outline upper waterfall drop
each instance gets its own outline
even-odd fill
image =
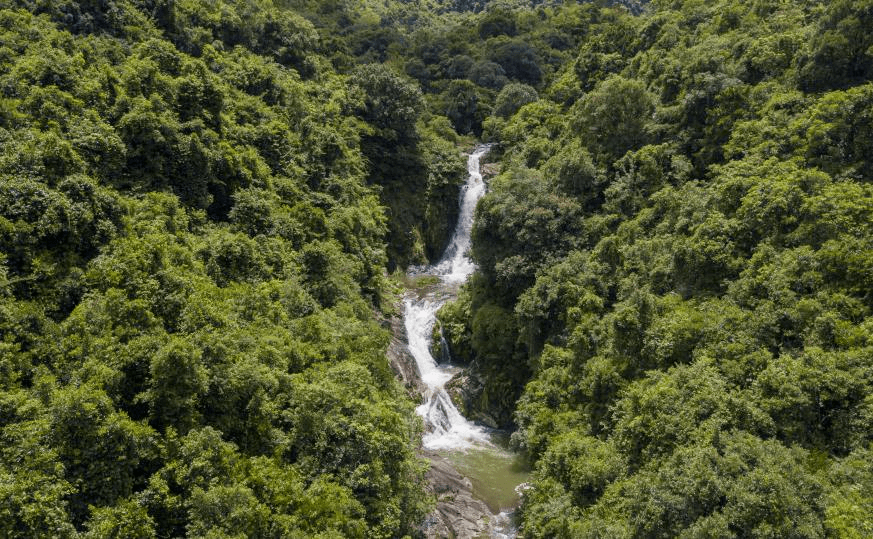
[[[466,420],[457,409],[444,388],[455,372],[453,367],[439,365],[430,352],[431,336],[435,322],[437,310],[450,299],[457,284],[464,282],[475,269],[475,264],[466,256],[470,246],[474,212],[478,200],[485,194],[486,188],[480,169],[480,158],[490,150],[490,145],[478,146],[468,158],[468,179],[461,192],[459,218],[452,238],[439,263],[416,272],[417,275],[439,276],[443,282],[425,298],[407,297],[405,301],[404,318],[409,344],[409,349],[416,361],[422,380],[427,387],[426,401],[415,410],[424,419],[427,432],[422,440],[426,449],[447,449],[468,447],[473,444],[491,445],[486,430]]]
[[[480,169],[480,160],[490,149],[491,145],[481,145],[468,158],[467,169],[469,174],[468,179],[461,192],[459,217],[452,238],[441,259],[437,264],[424,273],[438,275],[447,283],[463,283],[475,270],[475,264],[467,255],[471,242],[471,235],[476,205],[481,197],[485,194],[486,188]]]

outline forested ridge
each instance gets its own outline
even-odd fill
[[[0,537],[397,537],[414,531],[427,511],[422,462],[415,456],[421,428],[408,395],[397,383],[384,355],[389,338],[376,313],[392,309],[393,286],[386,279],[386,263],[421,261],[446,243],[464,168],[460,150],[428,124],[419,88],[380,64],[333,67],[315,25],[293,11],[269,2],[116,2],[4,2],[0,14],[0,362]],[[416,195],[395,206],[391,221],[379,195],[401,182]],[[389,178],[376,164],[405,161],[407,171]]]
[[[384,358],[402,270],[438,258],[452,230],[464,168],[461,152],[478,139],[492,142],[500,170],[477,209],[472,254],[480,269],[439,317],[450,352],[482,385],[467,390],[467,412],[514,430],[513,443],[534,469],[519,512],[523,537],[873,537],[873,4],[869,0],[581,2],[534,1],[100,0],[0,1],[0,537],[415,537],[433,502],[424,492],[424,464],[416,455],[422,430],[411,400]]]
[[[457,354],[468,358],[486,381],[474,407],[518,428],[512,439],[534,465],[534,478],[521,509],[524,537],[866,537],[873,534],[873,390],[873,280],[873,152],[873,5],[869,2],[656,2],[639,18],[618,10],[590,8],[572,27],[579,41],[571,56],[514,114],[495,114],[483,121],[485,136],[501,142],[503,171],[478,207],[472,250],[480,271],[458,302],[442,312],[443,328]]]

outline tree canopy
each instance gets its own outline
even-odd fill
[[[390,273],[438,259],[451,234],[465,172],[461,150],[487,139],[499,168],[477,210],[471,252],[479,270],[438,317],[451,353],[484,381],[467,403],[507,428],[534,471],[519,514],[524,537],[870,537],[873,533],[873,56],[870,0],[579,2],[431,0],[420,1],[198,0],[10,1],[0,4],[0,535],[70,537],[415,537],[429,508],[414,400],[397,382],[385,358],[397,287]]]
[[[484,135],[500,143],[502,171],[477,209],[472,253],[480,269],[457,300],[439,313],[453,351],[485,380],[474,405],[515,430],[513,441],[535,470],[521,509],[524,537],[863,537],[871,532],[869,473],[859,466],[871,448],[871,282],[873,197],[867,132],[871,78],[866,66],[867,37],[856,33],[870,14],[864,3],[807,3],[654,2],[639,16],[604,6],[580,5],[542,10],[555,32],[568,33],[555,68],[543,67],[544,81],[523,80],[537,90],[529,103],[509,106],[513,83],[503,86],[492,116],[484,121]],[[478,28],[488,36],[491,52],[519,38],[535,44],[520,14],[513,31],[497,12]]]

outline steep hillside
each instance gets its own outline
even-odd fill
[[[477,210],[472,252],[480,270],[438,316],[452,355],[470,368],[455,384],[469,411],[515,430],[513,443],[535,470],[520,513],[523,537],[873,537],[873,38],[872,0],[582,2],[270,0],[11,0],[0,3],[0,535],[68,537],[399,537],[416,535],[433,501],[425,494],[420,422],[384,358],[390,335],[378,322],[395,300],[392,272],[438,257],[450,234],[464,172],[462,149],[490,140],[501,171]]]
[[[574,34],[578,40],[545,86],[509,115],[498,110],[483,123],[485,135],[501,143],[504,170],[478,208],[473,253],[481,271],[456,304],[442,311],[442,326],[456,355],[468,358],[484,384],[473,407],[518,428],[513,438],[537,470],[523,508],[524,537],[689,537],[693,536],[860,537],[873,533],[873,476],[870,464],[873,381],[873,195],[870,145],[873,102],[872,6],[869,2],[838,2],[823,6],[813,2],[655,2],[650,13],[637,18],[615,10],[597,9]]]
[[[418,89],[382,66],[364,66],[350,74],[339,74],[321,53],[320,33],[300,15],[264,2],[118,2],[19,2],[0,9],[0,463],[0,536],[62,537],[247,536],[395,537],[413,532],[427,510],[422,465],[414,455],[421,429],[404,392],[398,388],[384,356],[389,337],[373,315],[386,299],[385,264],[406,262],[443,247],[451,218],[441,214],[446,197],[454,201],[464,168],[459,152],[427,127]],[[412,218],[388,214],[378,196],[400,178],[377,176],[375,162],[405,161],[415,198],[407,206]],[[385,251],[386,236],[419,232],[419,237]],[[397,115],[397,101],[409,101],[400,126],[381,119]]]

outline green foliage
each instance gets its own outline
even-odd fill
[[[873,529],[873,516],[870,511],[871,474],[869,449],[861,449],[838,461],[827,471],[832,481],[832,488],[829,492],[830,502],[827,507],[825,524],[827,532],[832,536],[849,538],[862,537]]]
[[[513,441],[529,458],[536,472],[521,509],[525,537],[861,537],[869,533],[867,469],[861,464],[870,446],[870,293],[871,229],[868,36],[858,33],[870,15],[865,3],[838,3],[823,7],[805,3],[656,2],[640,17],[593,5],[540,11],[558,35],[543,35],[516,10],[514,35],[496,11],[481,19],[488,59],[500,63],[508,77],[535,85],[537,101],[500,110],[483,123],[484,134],[499,142],[503,169],[478,207],[472,252],[479,269],[457,301],[440,312],[441,329],[454,354],[470,362],[488,387],[524,387],[512,408]],[[528,81],[504,64],[503,49],[527,59],[518,41],[536,36],[527,43],[535,52],[546,84]],[[509,82],[495,101],[503,105],[515,83]],[[488,410],[489,416],[507,418],[510,410]]]
[[[492,181],[492,188],[495,195],[484,198],[477,209],[473,232],[473,253],[484,275],[513,297],[532,284],[536,269],[564,255],[580,242],[580,230],[581,205],[571,197],[544,189],[544,182],[535,172],[528,170],[518,170],[506,174]]]
[[[124,538],[149,539],[156,537],[153,519],[142,506],[133,501],[119,503],[113,506],[102,508],[96,511],[90,521],[85,537],[120,539]]]
[[[480,38],[485,39],[502,35],[514,36],[517,32],[515,17],[514,13],[510,10],[497,8],[488,10],[480,20],[478,27],[478,31]]]
[[[482,87],[494,90],[499,90],[508,83],[508,79],[503,68],[497,63],[485,60],[486,61],[480,61],[472,65],[468,72],[469,79],[476,84]]]
[[[561,192],[568,194],[583,202],[586,208],[595,209],[599,202],[598,193],[602,178],[598,177],[598,172],[593,163],[591,156],[584,146],[575,141],[571,144],[564,146],[544,164],[543,168],[545,173]]]
[[[471,297],[467,294],[461,293],[455,301],[448,303],[441,307],[437,315],[439,323],[435,326],[433,339],[434,357],[442,358],[447,356],[451,358],[452,363],[461,364],[469,364],[474,356],[471,340],[472,330],[469,326],[471,303]]]
[[[350,76],[339,74],[320,52],[318,31],[298,13],[271,2],[15,2],[0,9],[0,109],[0,535],[71,537],[255,536],[260,537],[394,537],[412,533],[428,509],[421,465],[414,452],[420,437],[412,406],[394,380],[384,355],[389,340],[372,313],[384,300],[385,242],[389,221],[376,188],[366,180],[377,168],[367,161],[367,137],[382,137],[385,155],[397,162],[406,154],[386,142],[403,139],[417,152],[422,191],[431,190],[414,223],[433,232],[428,242],[442,242],[445,215],[426,205],[457,196],[460,157],[449,141],[455,134],[417,123],[424,106],[418,87],[380,66],[363,66]]]
[[[405,267],[411,263],[422,263],[437,257],[447,242],[451,231],[446,228],[456,214],[454,206],[446,202],[456,198],[465,171],[459,163],[460,158],[436,130],[420,121],[425,103],[419,88],[384,64],[368,64],[356,68],[350,80],[355,86],[358,100],[356,112],[360,118],[368,122],[372,130],[365,133],[361,145],[364,157],[369,163],[368,183],[378,186],[381,201],[388,209],[387,253],[390,267]],[[476,98],[468,103],[462,95],[449,95],[442,114],[448,116],[458,129],[468,114],[475,114]],[[381,265],[381,260],[368,260],[366,272],[369,276],[377,271],[374,262]]]
[[[689,446],[674,453],[671,458],[626,480],[616,482],[605,494],[602,501],[590,509],[590,519],[581,524],[581,536],[592,536],[600,526],[621,526],[630,535],[676,536],[682,534],[729,535],[745,533],[762,536],[805,537],[824,537],[822,524],[821,486],[817,478],[808,471],[804,462],[806,456],[802,450],[786,448],[777,442],[758,439],[748,434],[726,434],[723,438],[712,443],[713,447]]]
[[[537,91],[533,88],[523,84],[513,83],[503,87],[497,96],[494,106],[493,114],[505,119],[513,115],[523,106],[529,103],[535,102],[538,98]]]
[[[531,45],[521,40],[516,39],[496,38],[488,43],[488,59],[501,66],[508,77],[524,83],[535,85],[541,82],[543,74],[538,55]]]
[[[651,117],[653,110],[653,100],[642,83],[638,81],[625,79],[619,76],[614,76],[599,84],[578,103],[578,116],[574,119],[575,127],[583,133],[587,143],[603,163],[610,163],[621,157],[628,151],[638,149],[649,139],[646,130],[647,119]]]
[[[413,85],[403,79],[389,68],[381,64],[367,64],[356,69],[352,75],[351,81],[361,92],[363,99],[363,105],[358,114],[379,131],[377,135],[391,142],[397,141],[401,142],[413,136],[415,123],[423,105],[420,91]]]
[[[487,104],[490,100],[488,94],[471,81],[465,80],[452,80],[440,95],[437,110],[451,121],[455,131],[461,134],[481,134],[482,123],[487,113]]]
[[[841,88],[870,78],[873,73],[873,52],[870,48],[873,44],[868,32],[864,31],[873,20],[873,6],[868,2],[851,2],[841,1],[829,4],[812,31],[813,37],[800,61],[799,83],[803,89],[812,91]]]
[[[871,2],[654,2],[643,11],[639,3],[474,2],[156,1],[111,0],[88,2],[15,0],[0,12],[0,535],[69,537],[398,537],[415,534],[429,506],[415,449],[420,427],[384,358],[389,338],[372,314],[389,298],[384,271],[437,258],[449,239],[465,169],[456,132],[493,139],[503,168],[477,210],[472,251],[480,271],[439,317],[449,351],[487,382],[468,404],[508,427],[535,470],[520,516],[525,537],[870,537],[873,309]]]

